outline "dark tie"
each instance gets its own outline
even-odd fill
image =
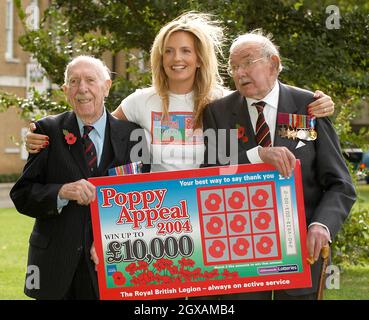
[[[268,124],[266,123],[263,111],[264,107],[266,103],[262,101],[253,104],[256,108],[258,112],[258,116],[256,124],[256,140],[257,144],[263,147],[271,147],[271,141],[270,130]]]
[[[97,154],[95,146],[91,139],[90,140],[89,133],[95,128],[92,126],[84,126],[84,132],[82,138],[82,140],[84,147],[85,156],[91,175],[95,175],[93,174],[96,173],[97,169]]]

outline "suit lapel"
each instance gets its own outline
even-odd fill
[[[123,142],[129,138],[128,133],[121,124],[119,120],[116,119],[107,112],[107,131],[110,126],[110,140],[112,149],[112,153],[110,157],[107,158],[103,157],[101,158],[105,160],[99,165],[100,172],[106,172],[110,168],[116,166],[121,165],[126,162],[126,158],[127,142]],[[108,144],[108,140],[104,142],[103,156],[105,155],[106,149]],[[104,136],[107,137],[107,135]]]
[[[78,127],[77,120],[75,115],[72,111],[66,119],[61,130],[65,129],[74,134],[77,138],[76,142],[73,144],[68,146],[71,154],[82,173],[84,177],[84,178],[88,178],[90,176],[87,165],[86,160],[84,156],[84,152],[81,139],[80,132]],[[65,141],[64,139],[64,143],[65,145]]]
[[[111,144],[110,129],[110,124],[108,119],[106,119],[106,124],[103,148],[100,161],[98,168],[99,177],[100,176],[106,175],[106,171],[111,162],[113,158],[113,153]]]
[[[231,119],[229,124],[231,129],[236,128],[236,125],[242,126],[245,130],[245,135],[247,138],[246,142],[241,139],[238,139],[238,145],[240,149],[248,150],[256,146],[255,134],[253,129],[246,100],[243,96],[239,94],[236,99],[235,103],[233,104],[232,115]]]
[[[291,150],[293,150],[297,144],[295,140],[285,138],[281,138],[279,134],[278,133],[278,125],[277,121],[278,117],[278,113],[288,113],[293,114],[297,113],[297,107],[289,91],[288,87],[279,82],[280,90],[279,95],[278,108],[277,112],[276,127],[275,125],[276,130],[274,138],[274,146],[284,146]]]
[[[249,140],[246,143],[239,139],[239,148],[246,150],[250,149],[257,146],[255,138],[255,133],[252,127],[251,119],[249,113],[248,106],[246,100],[242,95],[238,94],[235,99],[232,109],[232,116],[230,119],[230,128],[236,128],[236,124],[242,125],[245,129],[245,134]],[[277,113],[297,113],[297,107],[289,91],[288,87],[283,84],[279,82],[280,89],[279,96]],[[274,146],[285,146],[293,151],[297,143],[293,139],[281,138],[278,133],[278,129],[277,118],[276,120],[276,131],[274,137]]]

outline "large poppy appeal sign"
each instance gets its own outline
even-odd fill
[[[306,229],[300,167],[299,161],[291,178],[283,178],[271,166],[263,164],[205,168],[192,170],[94,178],[89,179],[96,187],[97,196],[91,207],[95,247],[99,257],[98,278],[101,299],[164,299],[191,296],[201,296],[305,287],[311,286],[310,268],[307,261],[306,240]]]

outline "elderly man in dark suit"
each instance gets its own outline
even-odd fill
[[[51,143],[38,154],[30,156],[25,166],[23,174],[9,193],[18,211],[23,214],[36,218],[35,224],[29,242],[28,264],[39,268],[40,281],[39,286],[29,287],[26,280],[25,293],[29,296],[38,299],[98,299],[97,279],[93,263],[90,258],[90,250],[93,240],[89,204],[95,197],[95,187],[86,179],[90,177],[107,175],[107,169],[137,160],[139,155],[130,154],[135,142],[130,140],[130,135],[134,129],[140,130],[136,125],[126,121],[120,121],[111,116],[104,107],[104,98],[108,95],[111,84],[109,71],[102,61],[88,56],[79,56],[71,61],[66,68],[64,90],[68,101],[73,108],[73,112],[65,112],[59,115],[47,117],[37,122],[37,131],[49,137]],[[142,141],[142,147],[146,142]]]
[[[206,139],[205,165],[224,165],[224,159],[233,156],[233,163],[270,163],[284,176],[290,176],[298,158],[301,162],[306,220],[308,228],[307,239],[307,249],[316,262],[312,267],[312,280],[313,284],[311,288],[275,291],[274,299],[314,299],[317,291],[320,261],[319,256],[321,248],[333,239],[347,216],[355,200],[356,196],[349,172],[342,157],[338,138],[328,117],[316,119],[307,115],[306,106],[314,100],[311,92],[286,85],[278,81],[278,76],[282,68],[279,53],[270,36],[264,36],[260,30],[237,37],[230,48],[229,71],[234,80],[238,91],[212,103],[205,109],[203,121],[205,134],[207,129],[224,129],[228,138],[224,145],[220,139]],[[226,296],[223,298],[240,299],[271,299],[272,292],[261,292]],[[231,129],[238,129],[238,141],[229,141]],[[238,144],[238,154],[230,156],[231,143]],[[217,155],[215,159],[212,155]]]

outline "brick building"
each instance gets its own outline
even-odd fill
[[[40,76],[40,69],[37,63],[28,53],[24,52],[18,42],[18,38],[25,31],[18,17],[16,8],[13,0],[0,0],[0,91],[11,93],[21,97],[26,97],[29,87],[35,87],[40,91],[48,89],[51,85],[47,79]],[[23,134],[27,131],[28,123],[21,119],[15,108],[11,108],[5,112],[0,112],[0,174],[20,173],[25,163],[27,157],[27,153],[24,147],[21,143]],[[35,26],[38,26],[40,15],[49,4],[49,0],[22,0],[22,6],[29,15],[28,22]],[[113,56],[109,53],[105,53],[103,59],[108,67],[117,74],[124,74],[126,67],[124,52]]]
[[[13,0],[2,0],[0,3],[0,90],[18,95],[25,98],[27,89],[27,67],[30,63],[30,56],[23,52],[17,41],[19,36],[23,31],[23,27],[17,16],[15,5]],[[21,120],[16,110],[12,108],[7,111],[0,114],[0,174],[7,173],[17,173],[22,169],[27,154],[22,146],[17,146],[13,141],[20,141],[23,128],[28,124]],[[38,1],[31,0],[21,1],[25,5],[39,5]]]

